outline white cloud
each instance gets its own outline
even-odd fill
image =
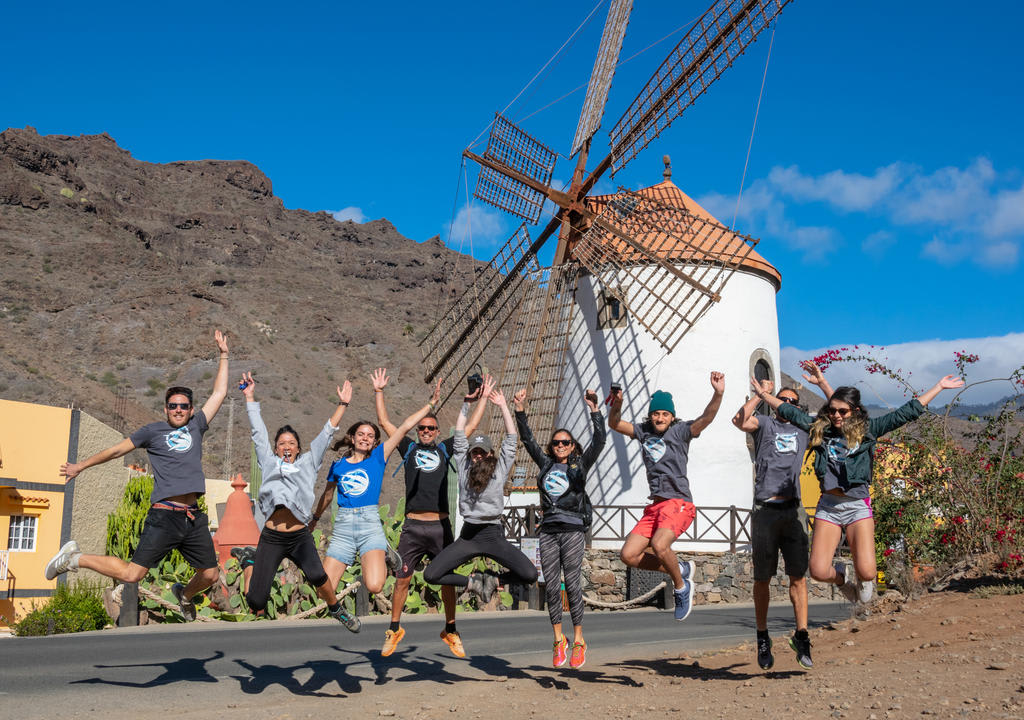
[[[912,342],[874,348],[864,343],[860,344],[858,354],[871,354],[891,368],[899,368],[908,373],[911,385],[919,391],[929,389],[941,376],[957,373],[953,353],[958,351],[978,354],[979,361],[968,366],[968,382],[1007,376],[1024,363],[1024,333],[1012,333],[999,337],[971,338]],[[851,385],[859,387],[866,403],[886,406],[896,406],[906,401],[902,387],[880,374],[869,374],[864,368],[864,363],[844,362],[832,364],[826,371],[826,377],[834,386]],[[992,402],[1020,391],[1008,383],[987,383],[967,390],[960,400],[969,404]],[[813,358],[831,348],[803,349],[784,347],[781,351],[781,369],[795,378],[800,378],[799,361]],[[944,404],[955,395],[947,391],[938,397],[937,403]]]
[[[816,177],[803,175],[796,166],[772,168],[767,180],[781,192],[801,201],[823,201],[845,210],[866,210],[883,201],[899,184],[906,171],[901,164],[895,163],[877,170],[871,176],[835,170]]]
[[[993,212],[984,227],[987,234],[994,236],[1002,236],[1012,234],[1024,234],[1024,186],[1017,190],[1006,190],[999,192],[995,199]]]
[[[360,224],[367,222],[367,217],[359,207],[350,206],[336,211],[330,211],[333,217],[340,222],[351,221]]]
[[[1017,243],[1010,241],[1000,241],[981,248],[978,258],[978,263],[997,269],[1009,269],[1015,267],[1018,261],[1019,255],[1019,247]]]
[[[982,217],[990,212],[994,200],[991,187],[996,178],[996,174],[990,161],[986,158],[978,158],[965,169],[950,167],[942,168],[928,175],[915,174],[890,198],[888,204],[894,221],[905,224],[924,223],[964,227],[975,226]]]
[[[505,214],[474,202],[459,209],[451,225],[449,246],[462,252],[473,253],[476,249],[491,247],[506,239]],[[449,229],[445,227],[441,237],[448,237]]]
[[[868,235],[862,243],[862,250],[868,253],[875,254],[881,254],[890,246],[895,242],[895,236],[890,232],[886,230],[879,230]]]

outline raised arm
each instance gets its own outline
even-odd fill
[[[713,421],[719,409],[721,404],[725,386],[723,373],[716,371],[711,371],[710,380],[713,390],[712,398],[706,407],[704,411],[691,425],[690,431],[692,436],[696,437]]]
[[[466,432],[467,436],[475,433],[484,415],[487,403],[487,399],[497,383],[490,374],[486,374],[483,379],[483,385],[472,394],[465,396],[464,401],[476,404],[466,426]]]
[[[914,420],[924,413],[926,406],[942,391],[946,389],[955,389],[963,387],[964,379],[955,376],[949,375],[944,377],[934,386],[917,398],[912,399],[900,407],[884,415],[870,420],[870,430],[876,437],[880,437]]]
[[[608,420],[608,426],[613,430],[631,438],[635,437],[633,424],[621,419],[621,410],[623,399],[622,389],[617,390],[612,390],[609,395],[610,399],[610,404]]]
[[[805,373],[802,376],[809,384],[816,385],[823,394],[826,400],[830,399],[833,393],[833,388],[825,378],[823,373],[817,364],[812,361],[805,361],[800,364]]]
[[[499,407],[501,411],[505,427],[506,435],[518,436],[516,424],[502,391],[499,389],[495,389],[490,393],[488,397],[491,402]]]
[[[251,429],[251,436],[259,465],[263,468],[273,461],[274,453],[270,443],[269,434],[262,417],[259,403],[255,400],[255,380],[249,371],[242,374],[240,384],[241,389],[246,401],[246,410]]]
[[[521,388],[513,395],[513,402],[515,410],[515,419],[520,438],[527,452],[537,465],[543,467],[546,460],[546,456],[542,448],[538,445],[530,428],[525,410],[525,402],[527,391]]]
[[[219,330],[215,330],[215,340],[220,352],[218,368],[213,390],[202,409],[206,418],[207,424],[211,422],[219,410],[227,395],[228,387],[228,346],[225,335]]]
[[[335,432],[339,426],[352,397],[352,389],[351,384],[347,379],[340,387],[336,386],[336,390],[339,400],[338,406],[327,422],[327,426],[314,439],[310,445],[310,451],[316,468],[319,469]]]
[[[383,450],[384,456],[386,459],[397,446],[406,433],[413,429],[427,414],[434,411],[436,407],[432,398],[427,404],[422,407],[416,412],[406,418],[400,426],[396,428],[394,433],[390,434],[383,444]]]
[[[595,391],[587,389],[584,394],[584,400],[590,412],[592,424],[592,439],[590,444],[581,455],[581,461],[587,470],[593,465],[606,443],[606,433],[598,402],[598,397]]]
[[[397,428],[389,419],[384,400],[384,389],[388,383],[389,379],[385,368],[377,368],[371,376],[375,395],[375,407],[379,424],[384,432],[389,436],[394,436],[396,432]]]
[[[65,463],[61,465],[59,473],[70,480],[74,478],[84,469],[100,464],[104,463],[110,460],[122,457],[135,449],[135,446],[130,438],[126,438],[115,445],[97,453],[81,462],[75,463]]]
[[[962,378],[951,375],[947,375],[942,378],[934,386],[919,397],[918,400],[922,405],[927,407],[932,400],[941,392],[946,389],[958,389],[963,387],[965,382]]]
[[[759,427],[759,422],[754,415],[754,411],[763,399],[763,395],[772,395],[774,384],[771,380],[759,382],[755,377],[751,377],[750,381],[753,393],[734,416],[731,422],[740,430],[748,433],[756,431]]]

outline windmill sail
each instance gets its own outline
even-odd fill
[[[498,113],[492,126],[485,157],[521,174],[543,186],[549,186],[557,157],[555,153]],[[474,196],[485,202],[526,220],[528,224],[534,224],[539,220],[545,198],[543,193],[519,180],[485,165],[481,167]]]
[[[423,360],[427,368],[426,383],[438,376],[460,380],[478,360],[487,346],[514,314],[522,301],[531,272],[536,273],[540,268],[524,222],[488,264],[478,269],[476,278],[460,297],[452,304],[420,344]],[[455,383],[448,383],[448,396],[454,391]]]
[[[613,175],[622,169],[706,91],[776,17],[791,0],[717,0],[694,25],[667,57],[611,131],[610,136]]]
[[[623,190],[603,202],[603,207],[590,228],[570,250],[571,257],[585,266],[605,288],[625,305],[631,315],[669,352],[718,299],[723,288],[735,269],[741,265],[758,241],[733,232],[721,224],[641,194]]]
[[[590,79],[583,107],[572,145],[570,157],[574,157],[585,142],[591,138],[600,126],[632,8],[632,0],[612,0],[609,10],[594,66]]]

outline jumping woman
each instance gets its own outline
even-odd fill
[[[254,554],[246,599],[250,609],[257,612],[265,610],[277,570],[283,558],[287,557],[294,562],[327,605],[329,614],[351,630],[358,630],[358,619],[346,614],[325,571],[308,525],[311,521],[315,482],[327,450],[351,399],[352,389],[348,380],[337,390],[339,405],[312,443],[309,452],[303,453],[298,433],[288,424],[276,431],[273,448],[261,414],[260,404],[255,398],[255,382],[251,373],[245,373],[240,384],[246,400],[246,408],[257,459],[263,477],[257,502],[261,512],[267,519]],[[244,566],[251,557],[247,547],[236,553],[237,548],[231,552]]]
[[[582,563],[585,547],[585,534],[591,522],[592,506],[586,492],[586,475],[605,445],[606,437],[603,418],[599,410],[597,393],[585,390],[584,399],[590,411],[593,438],[591,443],[581,455],[580,445],[568,429],[555,429],[546,448],[542,449],[536,442],[529,426],[524,406],[527,392],[524,388],[514,395],[516,423],[525,448],[539,468],[537,483],[540,493],[543,516],[539,531],[541,564],[545,580],[546,602],[554,634],[553,667],[562,667],[567,661],[568,642],[562,631],[562,605],[560,588],[563,576],[574,630],[574,638],[569,663],[572,668],[582,667],[585,663],[587,646],[583,636],[582,622],[584,611],[582,587]]]
[[[332,588],[336,588],[347,567],[360,557],[363,585],[369,593],[380,593],[387,576],[385,553],[388,547],[378,508],[387,458],[396,447],[403,436],[428,414],[436,409],[432,400],[417,412],[407,418],[387,440],[381,443],[379,427],[370,421],[360,421],[349,427],[345,437],[335,448],[346,448],[345,454],[332,464],[325,489],[318,501],[310,525],[311,531],[337,492],[337,511],[324,565]],[[355,622],[348,628],[357,632],[361,623],[354,617]]]
[[[494,390],[489,393],[489,400],[501,409],[506,431],[498,456],[494,454],[490,437],[478,434],[468,438],[465,433],[469,404],[464,402],[455,426],[453,459],[458,475],[459,495],[459,509],[464,521],[459,537],[440,552],[424,570],[424,578],[429,584],[461,586],[477,594],[484,603],[489,601],[500,581],[531,584],[537,580],[538,574],[532,562],[520,551],[505,539],[502,529],[505,483],[514,461],[518,439],[514,420],[501,390]],[[490,557],[509,570],[499,577],[491,573],[472,572],[469,576],[454,573],[455,568],[475,557]]]
[[[877,570],[875,554],[874,525],[869,493],[873,470],[873,452],[878,438],[914,420],[924,413],[925,408],[942,390],[961,388],[965,381],[954,376],[945,376],[932,388],[893,411],[877,418],[870,418],[862,404],[859,389],[847,386],[838,387],[818,412],[817,418],[767,392],[758,395],[776,410],[778,417],[809,433],[808,447],[814,452],[814,468],[822,493],[816,509],[810,556],[810,574],[816,581],[836,584],[848,601],[866,603],[871,600]],[[858,582],[851,582],[846,573],[845,564],[831,562],[845,528]]]

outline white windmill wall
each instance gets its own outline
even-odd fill
[[[651,392],[660,389],[672,392],[677,416],[685,421],[697,418],[712,397],[709,375],[713,369],[725,372],[726,387],[722,405],[714,422],[691,444],[688,474],[695,504],[699,507],[752,507],[752,462],[745,435],[731,424],[731,417],[747,398],[753,362],[760,356],[769,363],[774,381],[779,384],[779,341],[774,283],[758,274],[736,271],[722,292],[722,298],[700,319],[669,355],[639,324],[631,320],[625,328],[596,330],[601,288],[588,274],[580,278],[577,294],[577,308],[562,389],[563,396],[558,425],[570,428],[585,445],[592,436],[582,395],[584,388],[595,388],[603,398],[612,382],[621,382],[624,392],[623,419],[637,423],[645,416]],[[595,505],[640,506],[647,504],[648,486],[638,443],[611,431],[605,450],[588,477],[588,490]],[[726,552],[729,545],[685,543],[679,549]],[[618,543],[594,540],[594,548],[617,548]],[[628,533],[633,525],[627,522],[621,533]]]

